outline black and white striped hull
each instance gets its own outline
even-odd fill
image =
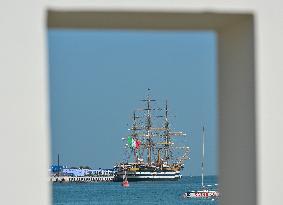
[[[180,179],[181,177],[181,175],[179,171],[175,172],[153,172],[146,172],[140,171],[142,172],[127,172],[127,177],[128,181],[175,181]],[[114,178],[114,181],[123,181],[124,172],[118,172]]]

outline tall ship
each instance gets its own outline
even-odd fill
[[[130,133],[125,137],[122,138],[125,151],[125,159],[113,167],[115,171],[114,181],[122,181],[126,176],[128,181],[147,181],[170,180],[179,180],[182,176],[181,171],[184,167],[185,160],[189,159],[189,147],[184,144],[186,133],[179,131],[174,131],[171,127],[169,120],[170,117],[168,109],[168,104],[167,99],[161,108],[156,106],[156,100],[152,99],[148,90],[148,93],[145,100],[140,100],[145,103],[145,108],[134,110],[132,118],[132,126],[128,129]]]

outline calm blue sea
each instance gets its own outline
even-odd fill
[[[213,201],[212,200],[188,199],[184,199],[181,197],[184,192],[190,190],[196,190],[201,184],[201,177],[183,177],[181,180],[172,182],[130,182],[130,186],[127,188],[122,187],[119,182],[97,183],[88,183],[74,184],[70,183],[54,184],[52,185],[53,195],[53,205],[97,205],[130,204],[139,205],[137,204],[157,205],[165,204],[172,205],[179,204],[202,205],[216,205],[218,204],[217,200]],[[217,176],[207,176],[205,179],[205,184],[213,185],[217,183]]]

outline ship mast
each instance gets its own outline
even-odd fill
[[[172,153],[172,149],[181,149],[185,150],[184,155],[178,158],[174,159],[174,163],[170,165],[175,166],[182,167],[185,160],[188,159],[188,147],[173,147],[172,137],[185,136],[186,134],[182,132],[177,132],[170,129],[168,106],[168,103],[166,99],[165,105],[165,109],[157,108],[153,109],[152,102],[157,101],[152,99],[148,88],[148,93],[145,99],[141,100],[141,101],[145,102],[145,108],[135,110],[143,111],[143,115],[141,116],[143,119],[140,123],[137,119],[136,112],[133,112],[133,123],[131,129],[132,131],[130,141],[128,137],[128,146],[133,152],[134,156],[134,160],[137,164],[144,159],[145,159],[147,165],[150,166],[154,163],[157,165],[162,167],[165,162],[168,166],[170,164],[171,158],[173,159]],[[164,120],[161,127],[154,127],[153,122],[153,117],[162,117]],[[159,111],[161,110],[165,110],[164,115],[160,116],[153,116],[155,110]],[[131,144],[132,140],[135,142],[139,142],[139,146],[135,147]],[[138,149],[141,144],[142,154]],[[143,151],[147,151],[144,157]],[[142,156],[139,160],[139,153]],[[161,138],[161,141],[156,138]],[[157,153],[154,152],[157,151]]]
[[[168,160],[170,159],[169,154],[169,145],[170,141],[169,137],[170,139],[169,132],[170,131],[169,128],[168,113],[168,104],[166,99],[165,112],[165,121],[164,125],[165,131],[165,146],[164,144],[165,148],[165,162],[166,160],[168,164]]]
[[[202,187],[204,187],[204,144],[205,130],[203,125],[202,134],[202,162],[201,166],[202,172]]]
[[[133,113],[133,121],[132,132],[132,136],[136,141],[137,133],[136,134],[137,127],[137,122],[136,121],[137,117],[135,111]],[[136,149],[134,149],[134,157],[136,162],[138,162],[138,157],[137,156]]]
[[[172,132],[169,126],[170,125],[168,117],[168,112],[169,114],[168,107],[168,103],[166,99],[165,110],[165,120],[163,128],[164,131],[162,136],[164,137],[163,147],[165,160],[168,164],[171,157],[171,149],[173,144],[171,140],[171,137],[184,136],[186,136],[186,134],[182,132],[178,131]],[[184,155],[181,157],[179,159],[177,163],[181,165],[184,161],[188,159],[188,154],[189,148],[187,147],[176,147],[174,148],[184,149],[185,151]]]
[[[152,148],[153,144],[152,139],[152,135],[151,130],[152,126],[151,113],[151,105],[150,103],[156,100],[151,99],[149,93],[147,96],[147,99],[141,101],[145,101],[146,103],[146,108],[143,110],[147,111],[146,118],[146,122],[145,127],[147,139],[146,141],[147,155],[147,162],[149,166],[151,163]],[[147,90],[150,91],[150,89]]]

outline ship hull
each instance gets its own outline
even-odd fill
[[[181,174],[178,172],[127,172],[127,177],[128,181],[176,181],[180,179],[181,178]],[[119,172],[115,174],[114,181],[120,182],[123,181],[124,172],[119,173]]]

